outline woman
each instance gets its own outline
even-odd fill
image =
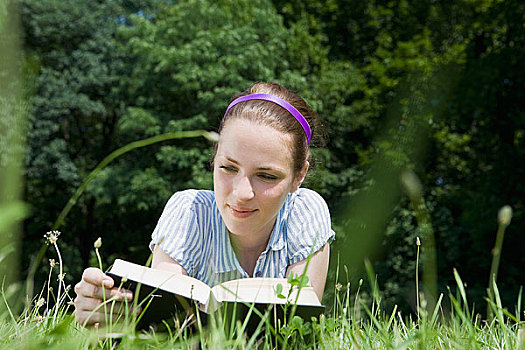
[[[310,142],[317,137],[319,122],[315,113],[307,105],[303,99],[277,84],[257,83],[234,99],[227,109],[219,129],[219,139],[213,160],[214,191],[188,190],[175,193],[168,202],[152,235],[150,246],[153,252],[152,267],[191,275],[211,286],[227,280],[246,277],[288,277],[291,273],[302,274],[311,253],[306,274],[318,297],[322,298],[328,267],[330,242],[334,236],[326,203],[318,194],[310,190],[299,188],[309,170]],[[112,279],[97,268],[87,268],[76,287],[75,312],[77,321],[82,324],[97,325],[105,319],[102,309],[97,312],[92,311],[103,301],[103,290],[107,297],[118,296],[121,300],[133,298],[131,292],[117,290]]]

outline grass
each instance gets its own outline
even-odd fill
[[[230,332],[225,332],[223,321],[217,320],[205,328],[197,322],[179,319],[163,333],[136,331],[133,327],[123,328],[116,324],[106,328],[86,329],[74,321],[70,286],[59,285],[63,282],[54,271],[57,267],[52,268],[47,284],[18,317],[6,304],[14,290],[2,292],[3,301],[7,307],[0,320],[0,344],[2,348],[29,349],[52,348],[126,349],[130,348],[231,349],[259,348],[264,349],[276,348],[303,349],[317,348],[344,349],[525,349],[525,323],[520,319],[524,316],[521,307],[521,291],[513,314],[502,307],[497,284],[493,284],[493,300],[487,299],[493,318],[484,319],[470,311],[465,287],[457,271],[453,271],[457,286],[450,287],[448,296],[440,295],[433,310],[428,312],[423,293],[419,299],[420,307],[415,315],[403,315],[395,306],[393,310],[382,310],[381,295],[371,267],[367,263],[371,288],[371,302],[363,302],[360,282],[356,293],[351,293],[351,285],[338,283],[334,287],[336,291],[334,305],[329,305],[326,314],[317,319],[305,320],[294,316],[284,327],[275,331],[262,322],[253,336],[243,333],[243,320],[238,320]],[[443,303],[446,299],[451,306],[449,310],[445,310]],[[54,246],[59,250],[55,239]],[[118,337],[113,336],[118,331]],[[54,290],[59,291],[55,296]]]

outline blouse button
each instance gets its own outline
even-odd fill
[[[255,275],[257,277],[261,277],[262,275],[263,274],[259,271],[257,271]]]

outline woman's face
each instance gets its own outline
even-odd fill
[[[300,185],[306,174],[307,164],[303,173],[294,176],[292,154],[292,139],[290,135],[280,132],[272,127],[241,119],[235,119],[227,122],[222,129],[214,162],[214,186],[215,198],[221,215],[230,233],[239,238],[258,239],[269,238],[273,228],[277,214],[284,202],[288,193],[295,191]]]

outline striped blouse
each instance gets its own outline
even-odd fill
[[[150,246],[152,250],[156,245],[184,267],[188,274],[211,286],[225,281],[249,276],[240,265],[230,243],[228,232],[217,207],[213,191],[201,190],[185,190],[174,194],[167,203],[152,236]],[[266,250],[262,252],[257,261],[254,271],[254,277],[284,277],[288,266],[307,258],[310,253],[316,252],[333,239],[335,234],[331,227],[330,216],[327,205],[320,195],[309,189],[300,188],[293,193],[289,194],[279,212],[270,238]]]

